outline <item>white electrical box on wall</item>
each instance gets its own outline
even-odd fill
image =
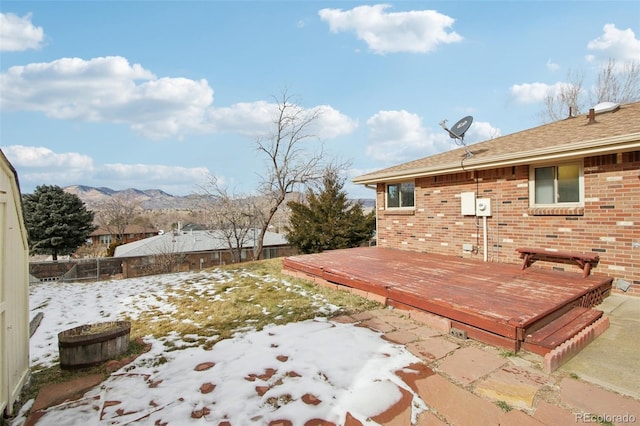
[[[480,198],[476,200],[476,216],[483,217],[491,216],[491,199],[487,198]]]
[[[464,192],[460,194],[461,204],[461,215],[471,215],[475,216],[476,212],[476,200],[474,192]]]

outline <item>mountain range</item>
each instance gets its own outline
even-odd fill
[[[83,201],[89,209],[96,209],[115,196],[123,196],[139,202],[142,208],[150,210],[167,209],[187,209],[196,207],[197,203],[201,196],[196,194],[185,196],[175,196],[158,189],[152,189],[142,190],[133,188],[129,188],[124,190],[116,190],[106,187],[101,187],[97,188],[83,185],[64,186],[64,191],[75,195]]]
[[[103,204],[115,196],[123,196],[137,201],[143,209],[152,210],[180,210],[197,208],[198,202],[202,199],[202,195],[198,194],[194,194],[185,196],[178,196],[169,194],[159,189],[152,189],[142,190],[133,188],[129,188],[124,190],[116,190],[106,187],[94,187],[82,185],[67,186],[63,188],[65,192],[76,195],[90,209],[99,209],[101,204]],[[363,207],[366,209],[375,207],[375,200],[371,199],[362,199]]]

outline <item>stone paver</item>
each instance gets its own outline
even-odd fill
[[[416,363],[405,367],[401,370],[395,372],[395,374],[403,380],[415,393],[419,392],[418,386],[418,382],[428,377],[436,374],[433,370],[428,367],[423,363]]]
[[[363,311],[365,312],[356,313],[351,315],[351,317],[355,319],[357,321],[365,321],[370,319],[373,318],[372,311]]]
[[[450,356],[444,359],[439,366],[439,370],[445,373],[457,381],[464,385],[468,385],[495,370],[505,365],[508,361],[499,355],[497,350],[491,349],[482,349],[475,347],[467,347],[456,351]]]
[[[411,330],[414,333],[421,338],[435,337],[443,334],[442,332],[430,327],[423,325],[421,325]]]
[[[444,357],[451,352],[459,348],[459,345],[438,337],[429,338],[411,343],[407,345],[407,349],[416,356],[428,362],[434,361]]]
[[[444,417],[448,423],[458,425],[496,425],[500,424],[500,418],[503,412],[499,407],[492,403],[479,397],[468,391],[456,385],[439,374],[435,374],[417,382],[418,392],[421,398],[426,402],[429,407],[437,412],[439,416]]]
[[[347,315],[343,315],[336,317],[332,318],[332,321],[339,323],[348,324],[356,322],[356,319],[351,316]]]
[[[411,330],[417,328],[418,326],[416,323],[408,318],[389,311],[380,312],[376,311],[377,313],[373,316],[391,325],[396,329]]]
[[[530,426],[544,426],[536,419],[519,410],[513,410],[501,414],[498,425]],[[554,426],[561,425],[561,423],[554,422],[547,426]]]
[[[577,423],[575,414],[568,410],[551,404],[544,401],[540,401],[533,416],[535,418],[542,423],[546,425],[569,425]]]
[[[411,319],[422,323],[428,326],[445,334],[447,334],[451,328],[451,321],[443,317],[438,316],[430,313],[419,311],[410,311],[409,315]]]
[[[531,369],[509,365],[497,371],[492,373],[476,385],[475,393],[497,401],[503,401],[513,407],[524,409],[529,409],[533,408],[535,396],[542,387],[553,383],[548,377]]]
[[[395,327],[388,323],[378,318],[374,317],[359,324],[361,326],[367,327],[375,331],[378,331],[383,333],[387,333],[395,330]]]
[[[576,412],[581,411],[584,413],[605,416],[634,416],[635,420],[640,422],[640,401],[611,392],[592,384],[572,379],[566,378],[560,382],[560,395],[562,402],[576,409]],[[612,421],[614,424],[623,422]]]
[[[383,337],[384,339],[397,344],[405,345],[409,343],[413,342],[419,339],[417,335],[411,331],[406,330],[402,329],[397,329],[397,330],[387,333]]]
[[[372,417],[372,420],[382,425],[389,426],[405,426],[411,424],[412,408],[413,394],[399,386],[397,389],[399,390],[402,396],[398,402],[384,412]]]
[[[77,399],[90,389],[100,384],[103,380],[103,376],[99,374],[93,374],[75,379],[67,382],[50,384],[43,387],[38,394],[36,399],[31,409],[31,413],[48,407],[59,404],[67,400],[72,400]]]
[[[447,423],[439,419],[436,415],[429,411],[424,411],[418,415],[416,426],[447,426]]]

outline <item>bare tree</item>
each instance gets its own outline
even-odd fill
[[[187,257],[186,253],[182,253],[178,251],[175,245],[168,241],[166,241],[155,254],[151,254],[144,258],[143,262],[139,267],[139,269],[143,270],[145,275],[170,273],[179,271],[180,267],[185,261]]]
[[[640,97],[640,65],[637,61],[621,64],[617,63],[614,59],[610,59],[607,64],[600,69],[595,84],[590,91],[585,91],[583,74],[569,71],[567,82],[556,91],[548,94],[544,101],[544,107],[540,114],[541,120],[545,122],[557,121],[568,117],[570,110],[572,117],[586,112],[586,105],[592,106],[602,102],[608,102],[625,103],[637,101]]]
[[[584,78],[582,73],[569,71],[566,83],[562,84],[556,92],[549,92],[544,100],[544,106],[543,110],[540,114],[543,122],[548,122],[560,120],[568,117],[570,112],[572,116],[579,114],[584,107],[581,99],[583,91],[583,84]]]
[[[640,99],[640,63],[635,61],[623,64],[617,64],[615,60],[610,59],[605,67],[600,70],[595,87],[592,94],[592,104],[594,105],[603,102],[628,103]]]
[[[254,248],[254,259],[261,258],[265,235],[278,209],[282,205],[289,194],[295,191],[299,187],[322,178],[322,169],[321,164],[323,157],[321,144],[314,150],[308,148],[307,142],[317,141],[318,137],[313,132],[314,125],[318,119],[320,112],[316,109],[306,109],[294,103],[285,89],[280,98],[276,98],[277,110],[274,119],[274,132],[268,137],[261,137],[256,140],[256,147],[259,153],[265,156],[266,164],[266,170],[259,187],[259,193],[264,204],[257,211],[258,224],[260,232]]]
[[[215,177],[211,177],[207,185],[203,187],[204,195],[200,200],[207,206],[201,206],[207,214],[207,227],[215,233],[211,235],[219,236],[223,239],[234,262],[241,262],[243,248],[248,246],[255,239],[257,218],[257,209],[254,203],[254,197],[244,196],[239,196],[230,192],[225,186],[221,185]]]
[[[96,208],[95,215],[95,222],[101,227],[106,230],[111,234],[116,236],[116,242],[122,242],[127,226],[131,225],[141,209],[140,205],[140,201],[130,194],[125,194],[121,193],[111,197],[106,201],[102,203]]]

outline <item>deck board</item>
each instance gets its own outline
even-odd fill
[[[568,272],[544,270],[532,267],[522,271],[519,264],[492,263],[435,254],[427,254],[375,247],[363,247],[284,258],[283,268],[319,277],[327,281],[377,294],[404,305],[446,317],[455,321],[512,339],[519,339],[528,328],[539,328],[545,319],[590,293],[610,289],[612,278],[595,274],[585,278],[577,271]]]

